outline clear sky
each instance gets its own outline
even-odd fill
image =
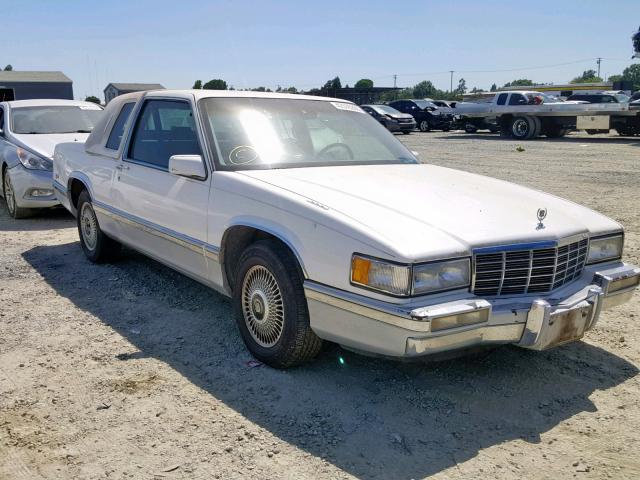
[[[11,63],[16,70],[62,70],[73,80],[76,98],[91,94],[103,97],[102,91],[108,82],[158,82],[169,88],[190,88],[196,79],[222,78],[237,88],[289,86],[305,89],[319,86],[337,74],[345,85],[364,77],[373,79],[377,86],[392,86],[394,73],[399,86],[410,86],[426,78],[442,89],[449,89],[449,70],[455,70],[454,83],[463,76],[469,87],[488,88],[494,82],[500,85],[515,78],[528,78],[541,82],[565,83],[586,69],[596,68],[595,57],[602,57],[602,76],[616,74],[632,63],[631,35],[640,25],[640,0],[586,0],[474,1],[385,0],[259,1],[117,0],[0,0],[1,36],[0,65]]]

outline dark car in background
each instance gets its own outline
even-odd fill
[[[568,97],[566,101],[581,101],[589,103],[624,103],[629,102],[629,96],[623,94],[603,93],[599,93],[597,94],[575,94]]]
[[[396,132],[400,131],[404,134],[410,134],[416,127],[416,122],[412,115],[400,112],[394,108],[388,105],[370,104],[372,105],[362,105],[361,108],[371,115],[391,132]]]
[[[436,105],[426,100],[414,99],[404,99],[390,102],[389,105],[399,111],[413,116],[420,131],[425,132],[432,130],[450,131],[453,121],[453,115],[440,111]]]

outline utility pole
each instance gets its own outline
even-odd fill
[[[395,74],[393,75],[394,83],[394,87],[393,96],[394,100],[397,99],[397,90],[395,90],[397,87],[397,74]]]
[[[597,72],[597,76],[600,77],[601,62],[602,58],[600,57],[598,57],[597,60],[597,68],[598,68]]]
[[[450,92],[453,92],[453,76],[454,70],[450,71]]]

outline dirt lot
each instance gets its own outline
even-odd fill
[[[604,314],[597,328],[581,342],[539,354],[507,346],[489,354],[435,363],[404,364],[358,356],[335,347],[327,348],[314,364],[286,372],[253,365],[238,335],[227,299],[130,250],[116,264],[100,266],[90,265],[81,252],[72,218],[61,212],[18,222],[11,221],[0,203],[0,479],[178,479],[243,478],[272,479],[359,478],[363,479],[476,478],[520,479],[525,478],[640,478],[640,409],[640,294],[630,303]],[[624,223],[627,229],[626,261],[640,263],[640,140],[575,135],[558,141],[539,140],[522,144],[526,151],[516,152],[517,143],[490,135],[435,132],[401,137],[424,161],[499,177],[564,196],[603,212]]]

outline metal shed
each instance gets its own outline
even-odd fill
[[[35,99],[64,99],[73,100],[73,95],[72,80],[68,78],[65,74],[59,71],[0,71],[0,101],[22,100]]]
[[[156,83],[110,83],[104,88],[105,103],[109,103],[114,98],[120,95],[141,91],[165,89],[163,85]]]

